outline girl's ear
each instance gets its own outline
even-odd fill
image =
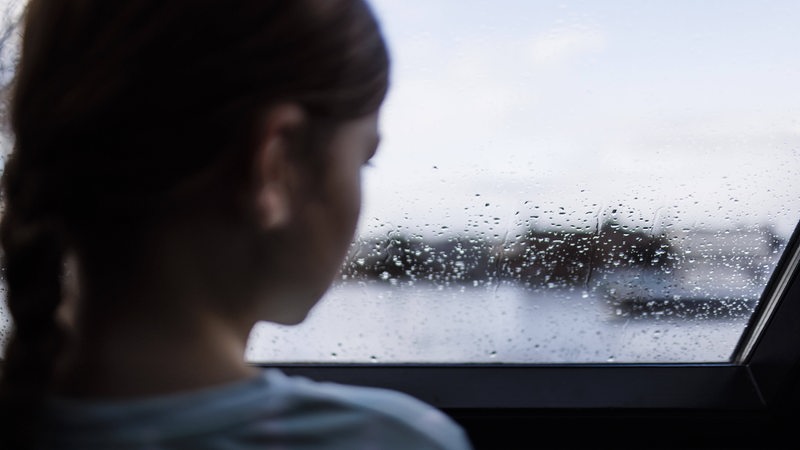
[[[292,197],[293,188],[294,170],[291,154],[297,144],[297,135],[305,124],[306,118],[302,108],[294,103],[276,105],[268,111],[263,122],[261,138],[254,157],[254,167],[255,205],[260,225],[266,230],[281,228],[287,225],[291,221],[292,201],[297,200]]]

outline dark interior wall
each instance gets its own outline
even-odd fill
[[[694,412],[672,411],[482,411],[448,411],[467,431],[477,450],[552,449],[596,449],[600,448],[635,449],[793,449],[800,448],[793,425],[800,424],[786,416],[778,418],[764,412],[728,412],[714,411]]]

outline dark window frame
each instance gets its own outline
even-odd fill
[[[728,363],[700,364],[493,364],[277,364],[285,372],[319,380],[388,388],[408,393],[441,409],[462,423],[474,438],[478,448],[492,448],[490,443],[502,436],[530,437],[533,432],[559,439],[560,444],[551,444],[549,448],[571,448],[592,443],[609,434],[622,433],[629,438],[630,448],[642,448],[641,440],[650,437],[662,443],[651,448],[661,448],[690,444],[696,448],[721,445],[733,448],[782,448],[787,435],[797,434],[791,427],[800,397],[800,264],[795,264],[800,251],[799,226],[790,240],[741,342]],[[760,318],[772,298],[774,309],[748,356],[740,354]],[[564,426],[571,426],[573,430],[564,435]],[[629,448],[617,441],[616,448]]]

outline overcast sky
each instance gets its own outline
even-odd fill
[[[799,1],[679,0],[648,1],[418,0],[371,0],[385,31],[393,59],[393,84],[382,114],[383,143],[372,167],[365,172],[365,206],[361,224],[361,233],[384,233],[391,230],[425,234],[479,232],[502,235],[529,226],[584,230],[613,215],[632,226],[659,231],[679,227],[735,227],[741,224],[771,224],[787,235],[800,218],[800,38],[796,32],[800,11]]]
[[[800,1],[673,1],[372,0],[388,39],[394,61],[393,84],[382,118],[383,143],[374,165],[365,175],[365,209],[360,229],[367,234],[395,229],[423,233],[481,231],[501,234],[529,225],[575,229],[591,226],[617,209],[618,220],[657,230],[673,227],[735,227],[741,224],[772,224],[786,235],[800,218],[800,42],[795,28],[800,21]]]

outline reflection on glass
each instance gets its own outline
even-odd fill
[[[255,361],[553,363],[618,362],[728,362],[800,217],[800,91],[794,88],[800,67],[793,28],[800,18],[800,3],[789,1],[634,2],[424,1],[374,0],[394,53],[394,83],[383,116],[384,144],[366,178],[365,209],[359,234],[342,272],[342,278],[304,324],[292,329],[262,324],[253,332],[248,357]]]

